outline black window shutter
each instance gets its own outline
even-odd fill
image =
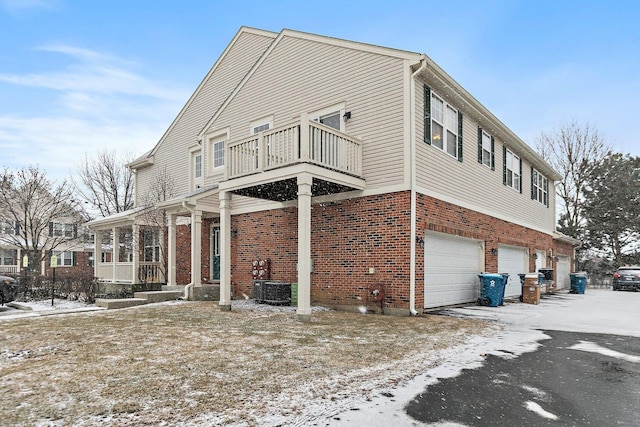
[[[478,163],[483,163],[483,155],[482,136],[482,128],[480,127],[478,127]]]
[[[426,85],[424,85],[424,142],[431,145],[431,116],[430,112],[431,108],[430,102],[431,98],[431,92],[430,88]]]
[[[522,160],[520,157],[519,162],[519,177],[520,175],[519,184],[519,190],[522,195]]]
[[[458,161],[461,162],[463,161],[463,115],[459,110],[458,112],[458,139],[457,143],[458,145],[457,147]]]
[[[506,146],[503,146],[503,184],[506,185],[507,183],[507,151]]]
[[[73,227],[73,238],[77,238],[78,236],[78,228],[77,224],[74,224]]]
[[[53,222],[49,222],[49,236],[53,236]]]
[[[20,223],[17,221],[15,221],[14,224],[15,231],[15,235],[18,236],[20,233]]]
[[[531,199],[534,200],[537,198],[536,190],[535,186],[536,182],[536,178],[535,176],[536,172],[534,170],[533,165],[531,168]]]
[[[495,156],[494,149],[495,141],[493,136],[491,136],[491,169],[494,170],[495,170]]]
[[[77,254],[76,252],[72,252],[72,266],[77,266]]]

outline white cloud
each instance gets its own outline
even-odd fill
[[[63,54],[77,60],[64,71],[53,71],[45,73],[33,73],[24,75],[0,73],[0,82],[8,83],[17,85],[63,91],[83,92],[109,94],[137,95],[173,101],[183,98],[185,92],[168,88],[166,84],[154,82],[123,68],[118,59],[90,50],[68,46],[59,45],[39,48],[43,51]]]
[[[46,0],[0,0],[0,5],[6,9],[10,11],[17,11],[31,9],[43,8],[47,8],[51,7],[51,2]]]
[[[105,148],[115,149],[122,154],[140,155],[153,147],[189,95],[190,91],[180,89],[171,84],[153,81],[132,71],[136,64],[95,51],[69,46],[57,45],[41,48],[42,51],[63,54],[73,61],[64,69],[37,73],[17,74],[0,74],[0,83],[12,85],[19,90],[27,100],[28,107],[21,110],[16,106],[9,115],[0,116],[0,146],[5,154],[0,165],[15,169],[36,163],[45,170],[51,179],[60,180],[70,177],[87,152],[90,156]],[[53,103],[42,102],[43,97],[53,91],[56,96]]]

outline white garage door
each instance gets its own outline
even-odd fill
[[[505,290],[505,297],[513,297],[521,295],[521,284],[519,274],[528,273],[529,266],[528,261],[528,252],[526,248],[502,245],[499,245],[498,250],[498,273],[508,273],[509,277],[506,289]]]
[[[427,233],[425,237],[425,308],[472,302],[478,298],[479,288],[479,282],[478,275],[482,269],[482,243],[476,240],[441,234],[435,234]]]
[[[556,282],[557,289],[566,289],[570,287],[570,262],[569,257],[563,256],[559,256],[556,265],[556,276],[557,284]]]

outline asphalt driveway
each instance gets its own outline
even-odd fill
[[[327,425],[408,426],[431,425],[469,426],[612,425],[638,425],[640,394],[640,293],[619,292],[603,289],[588,289],[584,295],[562,293],[544,297],[538,306],[511,301],[501,307],[472,306],[440,311],[439,315],[493,320],[504,328],[494,336],[484,339],[472,339],[463,350],[453,353],[437,367],[426,371],[410,383],[349,412],[336,415]]]

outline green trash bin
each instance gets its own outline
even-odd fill
[[[587,277],[588,277],[586,272],[578,272],[576,273],[570,273],[571,286],[570,293],[575,294],[584,294],[586,289],[587,281]]]
[[[291,283],[291,306],[296,306],[297,308],[298,302],[298,283]]]

